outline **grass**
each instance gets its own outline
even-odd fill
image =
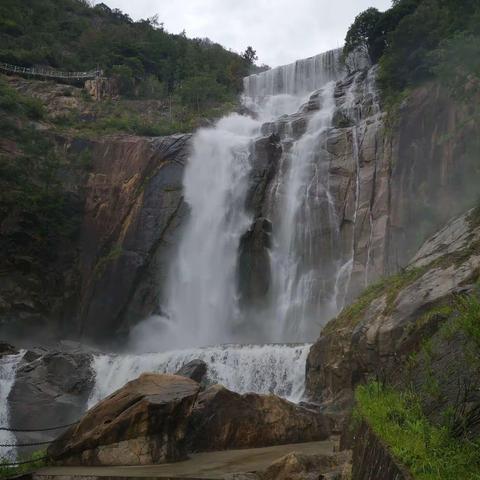
[[[26,461],[31,460],[31,462],[20,465],[15,466],[11,466],[5,465],[11,461],[10,460],[4,459],[0,459],[0,478],[7,478],[16,476],[30,472],[47,465],[46,452],[45,450],[39,450],[26,457],[20,458],[19,461]]]
[[[475,295],[463,295],[456,297],[454,302],[455,306],[455,311],[458,312],[451,324],[446,326],[444,333],[447,337],[460,331],[473,343],[476,349],[480,350],[480,299]]]
[[[324,329],[326,334],[336,331],[339,328],[353,327],[360,322],[369,306],[376,299],[386,295],[386,305],[382,312],[385,315],[391,313],[394,307],[398,295],[401,290],[418,279],[428,270],[425,266],[421,268],[414,268],[405,270],[395,275],[383,279],[377,283],[367,288],[353,304],[347,307],[338,315],[336,319],[328,323]]]
[[[388,445],[392,454],[410,470],[415,479],[422,480],[480,480],[480,442],[469,442],[452,438],[448,428],[433,425],[423,413],[418,399],[413,392],[400,392],[388,387],[383,386],[376,382],[372,382],[366,385],[359,386],[356,391],[356,399],[357,403],[354,415],[355,421],[366,420],[375,433]]]

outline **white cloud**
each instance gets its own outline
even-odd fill
[[[112,8],[118,8],[127,13],[134,19],[146,18],[157,14],[169,32],[178,33],[185,29],[188,37],[206,37],[238,52],[244,51],[249,44],[256,49],[260,62],[274,66],[291,62],[299,58],[307,57],[342,45],[347,30],[357,14],[371,6],[384,10],[390,6],[391,0],[236,0],[134,0],[102,0]]]

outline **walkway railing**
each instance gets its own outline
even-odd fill
[[[79,80],[94,79],[103,75],[103,70],[95,70],[84,72],[64,72],[55,70],[50,68],[34,67],[29,68],[27,67],[18,66],[6,63],[0,62],[0,70],[5,72],[42,77],[66,80]]]

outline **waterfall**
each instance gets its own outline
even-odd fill
[[[274,226],[274,245],[271,253],[273,286],[272,293],[272,311],[269,315],[274,322],[275,341],[287,338],[293,341],[304,341],[315,337],[320,329],[319,319],[328,318],[336,313],[336,305],[333,291],[327,291],[325,278],[335,274],[339,269],[336,251],[339,234],[339,224],[329,187],[329,155],[326,148],[326,134],[332,123],[332,119],[335,108],[334,91],[335,82],[329,82],[321,90],[317,98],[319,109],[309,118],[306,131],[284,154],[282,161],[286,166],[280,173],[271,203],[276,211]]]
[[[278,67],[253,75],[246,77],[244,81],[244,93],[246,97],[257,100],[263,98],[281,95],[290,95],[298,97],[303,97],[308,94],[323,87],[326,83],[339,78],[343,71],[343,67],[340,61],[342,49],[336,49],[306,59],[302,59],[290,64]]]
[[[271,393],[287,398],[293,401],[299,401],[303,395],[305,375],[305,362],[311,345],[277,344],[269,345],[228,345],[136,355],[95,355],[93,363],[96,379],[95,385],[88,402],[90,407],[103,398],[144,372],[175,373],[186,363],[195,359],[204,360],[208,365],[208,379],[214,383],[219,383],[234,391],[241,393],[251,392],[264,394]]]
[[[256,335],[244,336],[246,325],[253,325],[239,308],[236,280],[238,250],[241,237],[249,228],[253,220],[245,208],[251,168],[254,141],[261,136],[261,125],[277,116],[295,112],[308,99],[311,92],[317,89],[321,108],[309,120],[306,134],[298,140],[284,160],[292,167],[287,175],[285,202],[281,205],[286,217],[280,219],[278,249],[271,254],[277,260],[272,273],[277,277],[277,297],[271,300],[279,303],[283,312],[272,311],[267,324],[272,323],[270,342],[310,341],[319,331],[318,324],[310,322],[320,304],[312,300],[318,285],[318,276],[312,267],[319,259],[318,250],[324,248],[314,245],[314,230],[320,227],[327,229],[334,223],[334,210],[329,196],[327,163],[323,161],[324,133],[330,125],[335,105],[333,79],[343,75],[339,49],[252,76],[244,80],[244,103],[256,112],[255,119],[234,113],[222,119],[212,128],[201,129],[195,134],[183,181],[185,198],[191,213],[183,231],[177,253],[172,261],[160,315],[152,316],[131,331],[131,345],[135,351],[149,352],[227,343],[244,343]],[[304,249],[308,249],[308,268],[299,264]],[[327,217],[316,212],[323,202],[329,205]],[[334,237],[325,248],[334,251]],[[299,315],[299,322],[293,320]]]
[[[241,236],[248,227],[251,221],[244,208],[250,166],[249,159],[251,142],[258,136],[261,123],[248,117],[233,114],[219,121],[215,128],[202,129],[196,134],[184,179],[185,200],[190,208],[190,218],[183,233],[177,256],[172,263],[166,293],[167,302],[164,306],[164,315],[151,318],[137,327],[132,333],[133,347],[145,351],[159,351],[174,348],[192,347],[232,341],[232,328],[237,317],[235,279],[237,250]]]
[[[0,426],[9,428],[10,424],[8,398],[10,392],[14,384],[17,368],[24,355],[24,351],[14,355],[5,355],[0,360]],[[16,447],[0,447],[0,459],[10,460],[11,461],[16,459]],[[0,430],[0,444],[16,444],[16,437],[12,432],[4,430]]]

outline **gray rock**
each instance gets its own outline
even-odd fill
[[[186,377],[191,379],[201,384],[205,382],[208,369],[207,364],[203,361],[199,359],[195,359],[182,366],[175,374],[176,375]]]
[[[12,345],[7,343],[1,342],[0,345],[0,358],[5,355],[10,355],[17,354],[18,352],[18,350]]]
[[[471,211],[460,218],[453,221],[426,242],[415,257],[413,263],[405,270],[403,283],[397,279],[397,289],[379,291],[366,307],[347,321],[340,316],[328,325],[310,351],[307,363],[307,391],[311,399],[321,403],[340,424],[343,415],[349,411],[353,400],[353,390],[357,384],[371,377],[390,378],[400,377],[397,373],[413,352],[418,351],[422,341],[435,335],[445,319],[437,315],[424,316],[434,307],[448,303],[453,295],[469,291],[469,285],[478,278],[480,267],[480,253],[478,246],[480,235],[480,226],[470,221]],[[452,239],[448,247],[444,246],[445,239]],[[452,354],[461,357],[460,350]],[[383,284],[390,285],[387,278]],[[416,324],[421,318],[420,327]]]
[[[94,375],[91,365],[92,355],[85,353],[77,353],[33,351],[26,353],[18,368],[15,381],[8,398],[10,415],[10,423],[12,427],[23,429],[38,429],[54,427],[69,424],[79,420],[86,408],[89,395],[94,383]],[[62,429],[52,431],[24,433],[20,432],[16,434],[18,443],[26,443],[39,442],[51,440],[61,433]],[[39,447],[33,447],[29,450],[37,450]]]

